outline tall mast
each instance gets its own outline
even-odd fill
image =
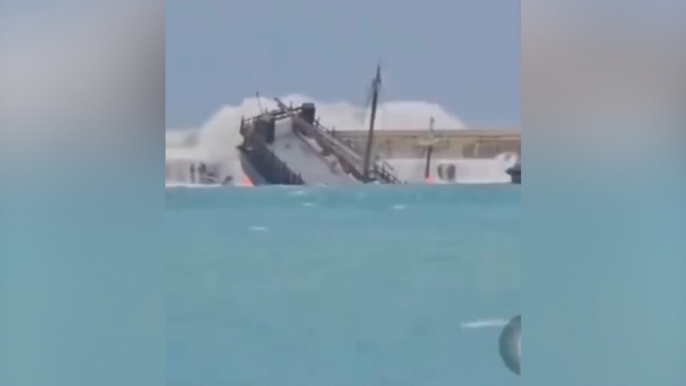
[[[374,128],[380,87],[381,85],[381,70],[380,65],[377,64],[376,75],[372,83],[372,98],[371,111],[370,124],[368,134],[368,138],[366,146],[363,169],[363,178],[364,182],[370,182],[369,170],[373,145]]]

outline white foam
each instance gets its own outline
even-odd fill
[[[473,321],[461,323],[461,329],[474,329],[495,328],[502,328],[507,325],[508,321],[503,319],[482,319]]]
[[[212,188],[221,188],[225,186],[218,184],[204,184],[190,183],[172,182],[168,182],[165,184],[165,188],[203,188],[207,189]]]
[[[473,159],[437,159],[432,162],[430,173],[436,183],[480,184],[511,183],[511,177],[506,171],[515,165],[520,157],[513,153],[504,153],[493,158]],[[420,182],[424,180],[425,170],[425,160],[413,158],[415,159],[390,159],[386,161],[393,169],[395,173],[400,179],[411,182]],[[441,178],[439,171],[439,166],[444,168],[449,165],[453,165],[455,170],[454,178],[450,180]]]

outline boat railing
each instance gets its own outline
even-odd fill
[[[265,116],[276,121],[289,117],[299,119],[301,123],[304,123],[311,129],[301,133],[307,135],[314,134],[317,140],[335,152],[338,157],[342,158],[342,161],[351,166],[355,169],[360,177],[364,174],[362,163],[362,157],[359,150],[351,143],[349,143],[336,135],[335,130],[332,130],[323,125],[317,117],[311,123],[299,116],[303,107],[290,107],[282,106],[278,109],[270,111],[266,110],[261,114],[252,118],[242,119],[240,131],[241,135],[254,146],[258,146],[260,153],[269,154],[268,159],[273,158],[277,166],[286,170],[291,170],[284,164],[283,166],[278,163],[283,162],[277,158],[265,144],[252,133],[248,132],[250,127],[254,127],[260,119],[264,119]],[[400,179],[395,176],[393,167],[385,161],[377,159],[370,166],[370,176],[372,180],[379,180],[386,183],[397,184],[403,183]],[[295,125],[292,129],[301,131]],[[297,181],[302,179],[298,177],[292,177]]]
[[[394,168],[384,160],[376,159],[371,166],[372,177],[387,183],[398,184],[404,183],[394,175]],[[331,141],[345,148],[345,150],[351,152],[356,155],[355,163],[360,164],[361,160],[361,156],[359,150],[352,144],[336,136],[335,131],[328,128],[321,124],[320,119],[315,119],[314,124],[310,125],[324,134],[324,135],[329,136]]]

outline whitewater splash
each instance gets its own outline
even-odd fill
[[[503,319],[483,319],[479,320],[461,323],[461,329],[475,329],[496,328],[501,328],[505,327],[508,323],[508,321]]]
[[[196,129],[168,129],[166,133],[167,186],[183,184],[190,187],[195,184],[188,171],[189,165],[201,163],[215,167],[218,171],[220,180],[228,176],[234,181],[242,181],[245,176],[237,147],[242,141],[239,129],[242,117],[251,117],[259,114],[263,109],[277,109],[277,103],[271,99],[254,97],[245,99],[237,106],[224,105],[200,127]],[[417,130],[427,127],[429,118],[433,116],[437,132],[442,128],[453,130],[466,128],[464,124],[459,118],[443,109],[440,105],[421,101],[390,101],[379,104],[376,126],[379,130]],[[367,130],[370,118],[369,109],[342,102],[331,103],[316,101],[306,96],[294,94],[279,98],[287,105],[298,106],[305,102],[312,102],[316,105],[318,117],[322,125],[332,129],[343,131],[354,130]],[[444,183],[505,183],[510,181],[505,170],[517,163],[508,154],[491,159],[457,160],[444,160],[454,165],[456,178],[440,180]],[[412,182],[423,181],[423,162],[416,160],[389,160],[389,164],[393,167],[402,179]],[[436,160],[436,167],[440,169],[441,160]]]
[[[463,159],[438,159],[433,161],[430,173],[433,178],[434,183],[445,184],[494,184],[511,183],[511,176],[506,172],[520,160],[518,154],[512,153],[502,153],[493,158]],[[397,176],[403,180],[413,182],[422,182],[424,178],[426,164],[423,159],[390,159],[386,162],[392,166]]]
[[[450,177],[449,168],[454,167],[454,179],[446,178],[447,182],[467,184],[506,183],[510,183],[511,177],[506,171],[516,165],[519,160],[519,156],[514,153],[502,153],[491,159],[467,159],[444,161],[439,161],[437,167],[438,173],[449,174],[445,177]]]

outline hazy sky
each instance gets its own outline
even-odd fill
[[[168,0],[166,18],[167,52],[167,127],[197,126],[223,104],[235,104],[259,91],[264,96],[277,96],[298,92],[323,101],[346,101],[362,105],[376,64],[380,58],[386,74],[384,96],[386,100],[421,100],[437,102],[470,124],[520,124],[520,0],[196,0]]]

